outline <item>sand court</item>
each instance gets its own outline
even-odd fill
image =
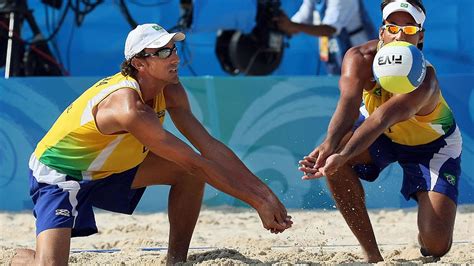
[[[357,242],[337,210],[289,210],[295,223],[293,227],[281,234],[273,235],[263,229],[256,211],[244,208],[221,207],[223,208],[203,209],[195,229],[188,258],[188,263],[203,265],[228,264],[258,264],[262,263],[277,264],[323,263],[336,264],[346,263],[354,264],[362,262],[362,254]],[[131,216],[106,212],[98,212],[96,216],[99,233],[90,237],[72,238],[70,263],[87,264],[165,264],[168,233],[168,220],[166,212],[152,214],[138,213]],[[370,210],[369,213],[382,254],[388,263],[406,263],[467,264],[474,263],[474,205],[461,205],[458,209],[454,234],[454,241],[451,251],[444,257],[437,261],[430,257],[421,257],[416,239],[417,230],[416,221],[416,209],[384,209]],[[8,264],[15,248],[33,248],[35,243],[34,219],[30,213],[20,213],[2,212],[0,216],[0,264]]]

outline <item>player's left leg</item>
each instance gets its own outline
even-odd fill
[[[418,217],[419,239],[422,251],[426,255],[440,257],[446,254],[449,250],[451,246],[456,213],[456,204],[447,195],[432,191],[417,193],[418,205]]]
[[[363,250],[365,259],[368,263],[375,263],[384,260],[379,250],[367,210],[365,203],[365,193],[361,183],[359,174],[353,167],[353,165],[370,165],[372,162],[371,154],[367,151],[355,157],[349,162],[338,169],[336,173],[327,176],[327,183],[335,201],[337,207],[351,230],[359,242]]]
[[[170,224],[169,241],[169,245],[167,257],[167,264],[173,264],[186,261],[190,242],[199,215],[203,197],[205,184],[202,178],[194,175],[187,170],[176,164],[152,153],[149,153],[146,158],[139,167],[132,185],[134,188],[165,184],[171,186],[168,203],[168,215]]]
[[[418,203],[418,222],[419,234],[418,239],[420,243],[422,254],[440,257],[447,253],[451,247],[455,220],[458,195],[458,185],[461,172],[460,160],[462,145],[461,137],[458,129],[456,127],[452,133],[447,136],[427,144],[410,147],[408,146],[400,146],[397,148],[399,152],[399,162],[403,169],[404,173],[404,178],[401,191],[407,200],[414,197]]]

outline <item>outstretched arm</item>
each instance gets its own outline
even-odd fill
[[[352,48],[347,52],[343,62],[341,78],[339,82],[340,96],[336,109],[329,124],[325,140],[300,162],[301,166],[299,169],[305,173],[302,179],[310,179],[322,177],[322,173],[318,169],[324,165],[327,158],[338,150],[343,145],[350,134],[353,126],[359,115],[359,109],[362,99],[362,94],[365,82],[370,79],[370,66],[367,67],[367,61],[362,53],[358,49]]]
[[[289,19],[286,14],[280,14],[275,20],[277,24],[279,29],[289,35],[300,33],[305,33],[310,35],[319,37],[324,36],[332,36],[336,32],[336,28],[329,25],[318,25],[302,23],[294,22]]]
[[[122,89],[113,93],[100,103],[96,116],[98,126],[102,133],[109,134],[117,132],[129,132],[139,141],[150,149],[155,154],[179,165],[197,178],[202,178],[208,183],[218,189],[242,200],[257,209],[262,220],[264,227],[274,232],[281,232],[291,226],[291,219],[287,215],[286,210],[267,187],[255,177],[245,173],[239,173],[227,169],[214,160],[205,157],[195,152],[192,148],[170,133],[164,130],[154,110],[143,102],[137,92],[131,89]],[[176,113],[177,109],[173,105],[173,101],[169,101],[171,114]],[[192,121],[186,120],[178,122],[178,128],[182,126],[182,123]],[[191,134],[193,142],[199,136]],[[203,146],[205,142],[201,140],[199,145]],[[197,133],[202,131],[196,127]]]
[[[175,125],[180,131],[199,151],[204,158],[220,166],[226,173],[216,181],[223,183],[221,187],[215,187],[246,202],[257,210],[263,221],[277,219],[278,222],[287,223],[289,227],[291,223],[284,207],[271,190],[243,164],[241,160],[225,145],[211,136],[199,121],[195,117],[192,113],[185,90],[180,83],[175,85],[170,85],[165,89],[165,93],[167,108]],[[273,218],[273,210],[269,210],[269,207],[277,209],[280,214]]]
[[[433,68],[428,68],[424,82],[413,92],[406,94],[395,95],[389,100],[374,111],[362,124],[356,131],[344,147],[339,153],[335,154],[328,159],[327,163],[321,171],[326,175],[335,172],[339,167],[352,158],[366,150],[373,142],[378,137],[391,126],[399,122],[407,120],[419,113],[425,114],[429,113],[434,109],[439,98],[439,89]]]

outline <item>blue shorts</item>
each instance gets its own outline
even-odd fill
[[[407,201],[411,198],[416,199],[416,193],[420,191],[434,191],[446,195],[457,204],[458,194],[458,185],[461,172],[461,136],[457,126],[453,126],[449,133],[430,143],[421,145],[411,146],[403,145],[395,143],[383,134],[368,148],[372,159],[372,164],[355,165],[353,168],[361,179],[372,182],[377,178],[382,170],[390,164],[397,161],[403,170],[403,179],[401,192]],[[355,127],[361,124],[361,117]]]
[[[132,189],[131,186],[136,172],[139,166],[121,173],[115,174],[102,179],[90,181],[78,181],[69,176],[65,176],[65,180],[53,184],[43,183],[38,183],[30,169],[30,194],[34,204],[33,214],[36,218],[36,235],[47,229],[60,228],[72,228],[72,237],[83,236],[87,236],[98,232],[93,211],[93,207],[120,213],[132,214],[141,198],[146,188]]]

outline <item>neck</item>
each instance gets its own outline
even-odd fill
[[[165,87],[167,84],[166,82],[162,80],[158,80],[148,77],[144,77],[140,75],[137,75],[137,80],[139,84],[143,99],[145,102],[153,99],[162,92]]]

